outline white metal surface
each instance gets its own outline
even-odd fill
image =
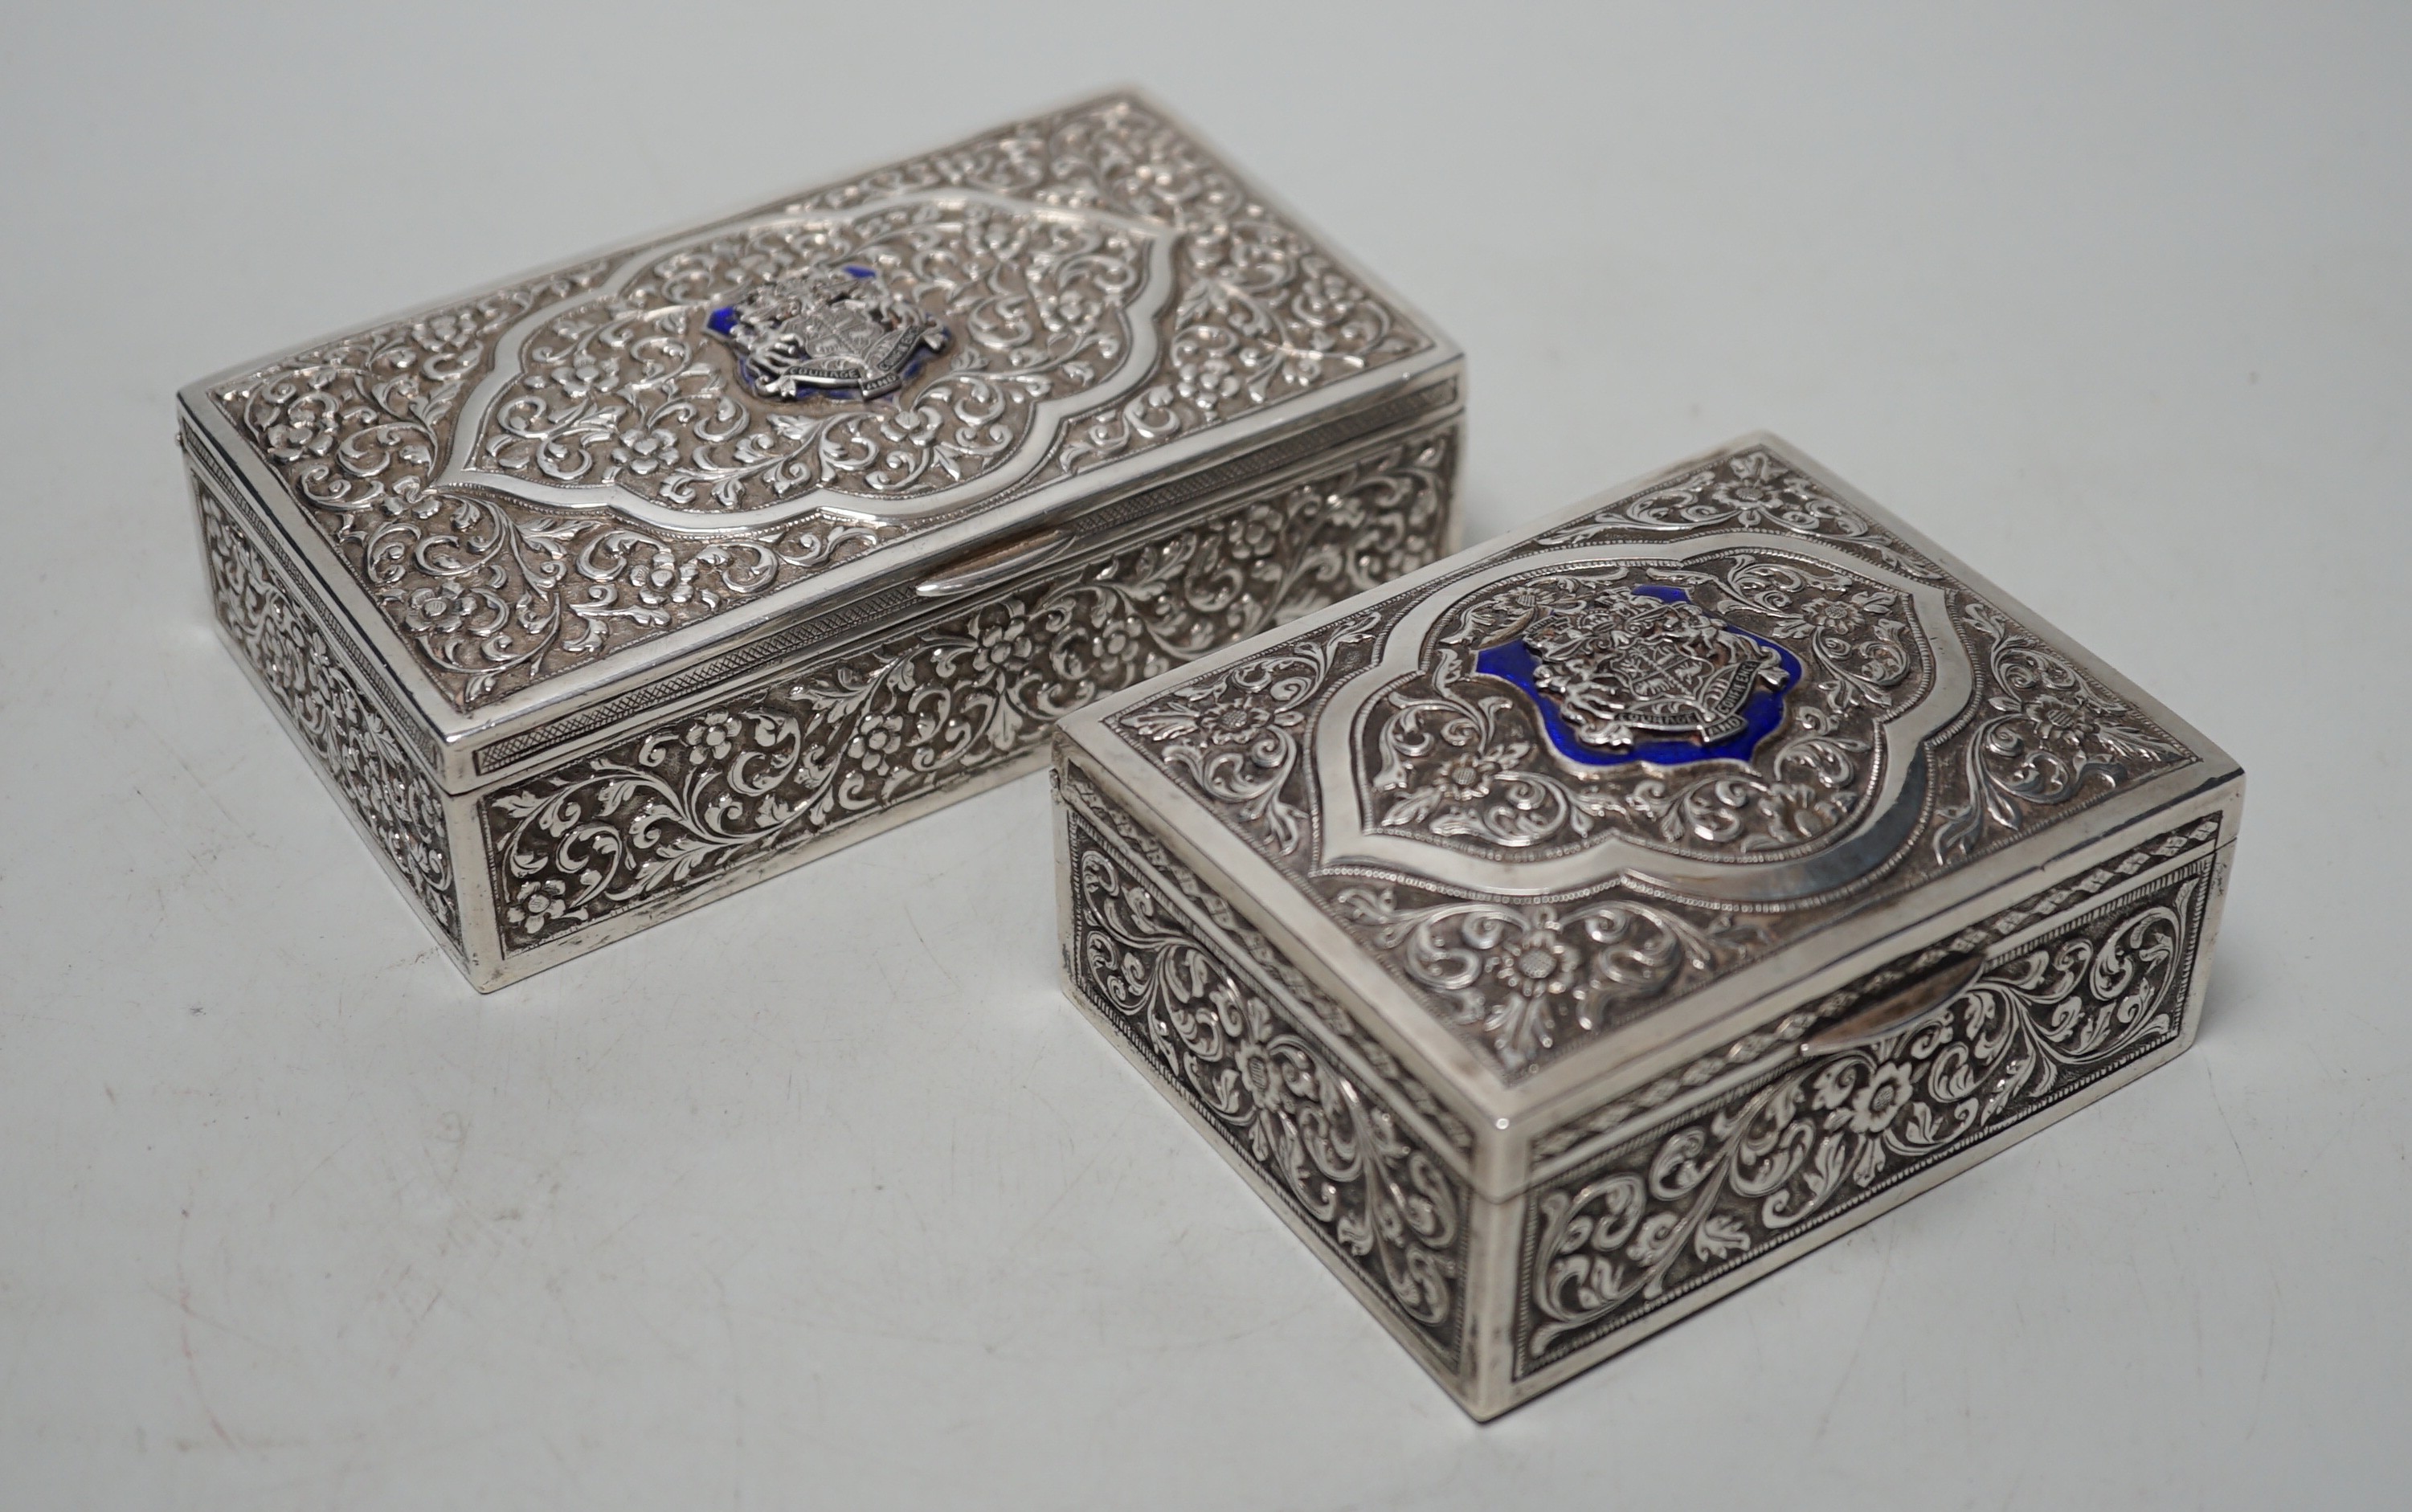
[[[2402,1503],[2412,1025],[2402,1010],[2404,663],[2374,653],[2397,634],[2412,363],[2404,19],[2395,11],[1605,12],[1563,17],[1321,13],[1293,6],[1182,16],[963,9],[905,37],[906,72],[816,70],[789,96],[727,71],[863,17],[696,12],[694,81],[666,106],[616,93],[659,68],[659,12],[463,10],[27,14],[3,51],[9,341],[0,370],[15,606],[0,662],[0,1497],[13,1506],[464,1507],[1088,1505],[1495,1508],[1583,1505],[2391,1507]],[[2255,773],[2200,1043],[2174,1064],[1486,1430],[1465,1420],[1057,992],[1043,779],[1016,783],[485,1000],[471,993],[411,917],[207,629],[168,432],[174,386],[235,353],[623,233],[625,184],[696,212],[886,154],[909,106],[943,135],[1127,74],[1180,101],[1473,350],[1469,539],[1757,424],[1791,434],[2184,712]],[[256,267],[249,228],[302,221],[346,253],[343,274]],[[461,210],[410,239],[346,217],[360,183]]]

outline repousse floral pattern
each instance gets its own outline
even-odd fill
[[[1122,255],[1102,243],[1078,278],[1038,273],[1042,292],[1022,300],[1033,268],[981,272],[964,287],[1011,290],[972,316],[1011,350],[1042,353],[1029,372],[949,376],[872,415],[816,415],[809,404],[758,425],[682,315],[665,330],[636,311],[593,325],[581,315],[536,339],[537,360],[479,456],[493,487],[434,485],[457,445],[463,398],[493,369],[497,341],[525,316],[579,304],[620,262],[594,262],[302,352],[219,388],[213,396],[367,590],[447,701],[467,712],[799,582],[933,525],[934,518],[881,518],[876,502],[980,475],[1012,448],[1049,448],[1025,487],[1127,458],[1426,348],[1433,343],[1189,139],[1130,99],[1110,99],[1015,125],[761,212],[762,221],[856,212],[901,193],[959,189],[1072,211],[1091,208],[1168,228],[1178,239],[1171,306],[1161,318],[1155,367],[1124,397],[1073,414],[1045,436],[1016,432],[1035,382],[1076,393],[1106,359]],[[689,533],[641,522],[614,508],[541,506],[508,492],[520,476],[562,481],[606,477],[704,519],[810,486],[851,492],[860,508],[809,510],[779,523]],[[732,268],[781,256],[731,232]],[[928,228],[905,230],[899,267]],[[971,249],[1003,266],[1004,248]],[[1027,244],[1056,251],[1051,230]]]
[[[1126,307],[1145,284],[1150,238],[1115,224],[966,201],[929,201],[750,226],[660,257],[610,297],[570,301],[532,335],[469,447],[469,465],[508,478],[568,487],[614,487],[668,508],[701,514],[759,508],[815,492],[868,509],[926,496],[982,477],[1028,441],[1041,401],[1075,399],[1121,370],[1134,345]],[[892,398],[770,401],[753,394],[707,319],[748,289],[802,272],[850,264],[875,273],[889,294],[941,320],[953,346],[919,383]]]
[[[1072,871],[1070,973],[1094,1010],[1134,1046],[1173,1093],[1196,1108],[1230,1148],[1257,1169],[1342,1265],[1357,1272],[1433,1349],[1446,1367],[1457,1363],[1463,1323],[1463,1287],[1473,1203],[1470,1191],[1370,1088],[1356,1083],[1153,883],[1106,845],[1082,817],[1068,816]]]
[[[1537,548],[1570,546],[1658,533],[1695,533],[1708,529],[1740,529],[1785,533],[1848,546],[1907,576],[1933,580],[1945,579],[1942,569],[1859,510],[1834,498],[1821,484],[1769,449],[1755,448],[1737,452],[1671,481],[1626,497],[1536,537]]]
[[[1989,963],[1979,976],[1934,1013],[1872,1044],[1786,1063],[1677,1122],[1612,1150],[1534,1196],[1515,1341],[1518,1374],[1539,1369],[1847,1211],[1881,1190],[2040,1111],[2106,1074],[2179,1038],[2212,858],[2208,857]]]
[[[1914,701],[1929,655],[1897,593],[1847,573],[1745,551],[1695,560],[1684,569],[1610,566],[1516,580],[1476,600],[1447,621],[1425,669],[1382,695],[1359,759],[1370,784],[1370,810],[1380,828],[1508,857],[1562,852],[1610,832],[1676,854],[1712,858],[1802,855],[1865,809],[1879,771],[1872,757],[1884,719]],[[1679,588],[1718,617],[1792,650],[1804,667],[1803,684],[1788,697],[1783,727],[1746,759],[1667,767],[1645,763],[1589,768],[1552,758],[1531,698],[1477,668],[1478,654],[1541,614],[1639,585]]]
[[[343,795],[412,895],[445,936],[459,945],[461,922],[441,797],[338,657],[318,621],[290,593],[199,473],[192,479],[216,616],[238,650],[287,715],[305,750]]]
[[[1297,969],[1296,964],[1153,835],[1101,792],[1077,766],[1059,766],[1055,772],[1064,797],[1106,829],[1122,850],[1146,864],[1199,910],[1246,963],[1287,992],[1357,1052],[1390,1094],[1430,1122],[1452,1148],[1463,1153],[1473,1148],[1472,1129],[1405,1069],[1385,1045],[1366,1031],[1337,1002]]]
[[[1822,1020],[1838,1016],[1859,1004],[1862,989],[1879,990],[1893,983],[1879,976],[1808,1005],[1771,1025],[1758,1029],[1649,1083],[1573,1116],[1534,1139],[1529,1154],[1535,1163],[1551,1161],[1588,1139],[1632,1124],[1676,1098],[1771,1053],[1786,1053]],[[1963,931],[1943,944],[1941,958],[1984,950],[2038,922],[2117,888],[2147,869],[2189,851],[2213,845],[2220,837],[2221,820],[2215,815],[2152,838],[2114,861],[2109,860]]]
[[[1336,658],[1368,640],[1377,617],[1365,613],[1344,621],[1320,635],[1237,664],[1219,675],[1199,680],[1124,716],[1125,727],[1154,742],[1159,759],[1188,775],[1202,791],[1229,807],[1232,817],[1261,831],[1284,853],[1297,850],[1305,835],[1305,810],[1287,790],[1301,756],[1312,702],[1328,687]]]
[[[1458,432],[1452,419],[1269,493],[1227,504],[1183,530],[1027,584],[994,591],[938,621],[649,731],[493,794],[482,803],[507,949],[521,949],[699,882],[755,856],[794,845],[1023,756],[1065,712],[1272,624],[1387,580],[1436,556],[1446,528]]]
[[[1434,585],[1378,605],[1166,692],[1115,716],[1114,728],[1192,792],[1218,820],[1291,873],[1305,893],[1510,1079],[1525,1077],[1578,1047],[1849,912],[1849,895],[1758,909],[1614,880],[1530,903],[1449,886],[1404,869],[1323,868],[1316,855],[1316,714],[1339,684],[1370,665],[1391,627]],[[1681,855],[1758,860],[1809,855],[1865,805],[1874,731],[1888,712],[1923,697],[1934,658],[1897,589],[1771,548],[1735,552],[1689,576],[1652,572],[1648,580],[1714,596],[1714,611],[1794,650],[1805,668],[1781,726],[1749,762],[1700,762],[1701,771],[1639,764],[1587,777],[1547,756],[1529,702],[1473,668],[1475,648],[1532,607],[1508,593],[1443,624],[1418,675],[1366,707],[1354,768],[1375,825],[1508,859],[1566,855],[1609,831]],[[1887,887],[1907,889],[2194,755],[2079,670],[2074,662],[1765,448],[1749,448],[1508,550],[1665,541],[1742,528],[1811,538],[1939,586],[1962,640],[1979,651],[1968,714],[1944,726],[1924,746],[1929,796],[1901,845],[1880,863]],[[1529,594],[1557,593],[1579,569],[1561,567],[1524,580]]]
[[[1930,842],[1938,859],[1951,859],[1978,848],[1985,835],[2014,832],[2032,815],[2089,793],[2106,792],[2137,774],[2185,757],[2183,746],[2082,673],[2066,656],[1988,605],[1972,599],[1963,609],[1963,619],[1988,641],[1989,685],[1981,699],[1983,715],[1962,755],[1960,800],[1947,806]]]
[[[1445,1010],[1449,1020],[1472,1033],[1513,1077],[1561,1049],[1625,1020],[1661,998],[1698,983],[1765,943],[1768,935],[1744,915],[1675,906],[1627,896],[1602,896],[1565,904],[1431,897],[1396,884],[1341,882],[1331,890],[1331,907]]]

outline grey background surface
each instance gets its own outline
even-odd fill
[[[2412,1021],[2404,1000],[2407,484],[2412,482],[2412,14],[2404,7],[563,7],[12,8],[0,53],[0,1504],[10,1507],[2403,1506],[2412,1417]],[[447,965],[212,636],[170,435],[171,390],[201,373],[606,241],[809,183],[1124,79],[1150,85],[1471,349],[1470,527],[1478,537],[1752,426],[1777,428],[2030,602],[2241,756],[2253,785],[2200,1045],[2169,1068],[1486,1430],[1466,1420],[1055,991],[1042,781],[1026,780],[483,1000]]]

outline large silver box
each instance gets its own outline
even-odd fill
[[[479,989],[495,987],[1041,763],[1050,722],[1074,707],[1418,566],[1449,550],[1462,408],[1460,352],[1424,320],[1144,99],[1118,94],[722,219],[600,254],[205,380],[181,394],[182,429],[218,619],[234,650],[434,932]]]
[[[1904,524],[1773,437],[1753,436],[1099,704],[1058,727],[1062,962],[1070,994],[1472,1415],[1495,1416],[2166,1062],[2191,1044],[2243,797],[2239,766],[2162,706]]]

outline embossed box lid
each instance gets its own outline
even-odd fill
[[[1847,1016],[1854,1002],[1936,1002],[2022,917],[2007,905],[2051,887],[2053,908],[2231,835],[2241,769],[2174,714],[1933,544],[1775,437],[1755,436],[1592,500],[1547,524],[1491,542],[1081,712],[1057,728],[1062,781],[1125,817],[1330,998],[1440,1103],[1477,1193],[1504,1198],[1594,1135]],[[2103,847],[2133,833],[2153,843],[2125,861]]]
[[[1038,565],[1076,528],[1084,541],[1145,523],[1194,498],[1453,400],[1458,349],[1152,103],[1118,93],[679,232],[649,238],[217,375],[180,395],[188,445],[275,522],[397,690],[445,788],[464,792],[569,741],[595,739],[730,676],[909,615],[935,599]]]

